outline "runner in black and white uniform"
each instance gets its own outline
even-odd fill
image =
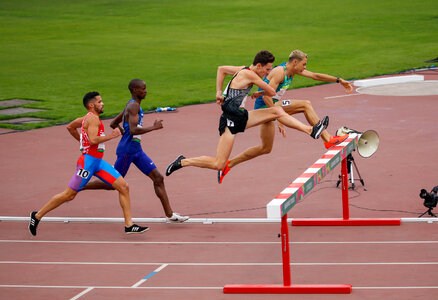
[[[225,97],[224,102],[221,106],[223,113],[220,118],[219,123],[219,132],[221,136],[224,132],[227,126],[232,134],[236,134],[239,132],[244,132],[248,119],[248,111],[244,107],[245,103],[245,99],[248,95],[251,90],[253,85],[251,85],[244,89],[238,89],[230,88],[230,85],[234,78],[238,75],[240,71],[239,70],[234,76],[228,84],[225,90]],[[242,69],[249,69],[249,67],[246,67]]]

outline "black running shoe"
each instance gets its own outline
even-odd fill
[[[313,127],[311,135],[314,139],[318,139],[324,130],[328,127],[329,122],[329,118],[330,117],[326,116],[321,120]]]
[[[40,220],[37,219],[35,215],[38,212],[34,211],[32,213],[31,211],[30,218],[29,229],[30,233],[34,236],[36,236],[36,232],[38,224],[39,224]]]
[[[181,161],[183,159],[185,159],[186,158],[182,155],[181,155],[177,157],[175,161],[174,161],[170,164],[168,166],[166,170],[166,176],[168,176],[175,171],[181,168],[182,168]]]
[[[125,227],[125,233],[127,234],[131,234],[142,233],[150,229],[148,228],[150,227],[144,227],[134,224],[133,225],[129,227]]]

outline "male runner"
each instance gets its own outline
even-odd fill
[[[307,121],[310,125],[314,125],[318,123],[319,119],[312,106],[310,101],[290,99],[280,101],[284,94],[291,85],[295,75],[299,75],[316,80],[328,82],[339,82],[346,90],[346,92],[352,92],[352,85],[346,80],[325,74],[316,73],[306,70],[307,60],[307,55],[299,50],[295,50],[290,54],[288,62],[283,63],[273,69],[263,80],[276,90],[276,94],[272,97],[266,95],[257,97],[254,108],[255,110],[269,107],[278,106],[282,107],[284,111],[290,115],[300,113],[304,113]],[[272,149],[275,135],[275,123],[270,121],[261,125],[260,129],[261,145],[249,148],[232,159],[227,164],[224,169],[218,171],[218,182],[221,183],[224,177],[232,168],[238,164],[264,154],[270,153]],[[337,136],[332,136],[325,130],[320,134],[326,149],[330,148],[340,143],[346,139],[349,135]],[[236,66],[222,66],[228,74],[232,74],[243,67]],[[287,136],[283,126],[280,122],[278,125],[280,133],[284,136]]]
[[[225,167],[232,150],[235,137],[238,132],[244,132],[245,129],[256,126],[275,119],[288,127],[297,129],[310,135],[314,138],[319,138],[320,134],[328,125],[328,116],[313,127],[305,125],[296,119],[285,113],[281,107],[272,107],[248,112],[243,106],[243,101],[250,91],[254,83],[262,90],[253,94],[254,98],[265,94],[271,96],[275,96],[275,90],[265,82],[261,78],[267,74],[272,68],[272,64],[275,58],[269,51],[263,50],[256,55],[251,66],[243,68],[237,72],[228,84],[225,93],[225,99],[222,93],[222,89],[223,79],[217,90],[216,101],[220,103],[223,113],[220,118],[219,127],[220,137],[216,157],[203,156],[194,158],[186,158],[181,155],[165,169],[167,177],[174,171],[186,166],[193,166],[217,170],[221,170]],[[217,83],[220,83],[220,79],[225,77],[224,69],[218,68]]]
[[[144,227],[133,224],[131,216],[129,189],[128,185],[121,175],[108,163],[102,159],[105,149],[105,147],[103,143],[120,135],[120,131],[117,127],[109,136],[105,136],[103,124],[98,116],[103,112],[104,104],[101,97],[98,92],[88,92],[83,99],[83,103],[88,112],[83,119],[81,124],[80,143],[80,149],[82,153],[77,162],[77,168],[76,172],[71,179],[66,190],[61,193],[54,196],[37,212],[31,212],[29,227],[31,234],[35,236],[38,224],[42,217],[49,212],[67,201],[72,201],[80,190],[86,185],[93,175],[99,178],[107,184],[110,185],[119,192],[119,200],[125,219],[125,234],[138,233],[142,233],[150,228]]]
[[[115,168],[124,178],[132,162],[136,167],[152,180],[155,192],[160,200],[166,215],[166,221],[169,223],[181,223],[187,221],[189,217],[180,215],[172,210],[165,187],[163,177],[152,160],[146,154],[142,149],[141,142],[141,135],[154,130],[163,129],[162,120],[156,120],[152,126],[143,128],[143,111],[140,105],[142,100],[146,98],[147,92],[145,82],[139,79],[132,79],[129,84],[128,87],[132,97],[128,102],[124,110],[112,121],[110,125],[113,129],[118,128],[120,123],[122,123],[123,129],[123,135],[118,145],[116,153],[117,159],[114,165]],[[111,189],[111,187],[98,180],[86,184],[85,189]],[[83,118],[78,118],[69,125],[69,131],[73,136],[77,136],[77,128]]]

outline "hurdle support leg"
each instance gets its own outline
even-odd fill
[[[290,256],[289,247],[289,233],[287,219],[287,214],[281,218],[281,239],[283,270],[283,285],[275,284],[243,285],[244,284],[236,285],[228,285],[224,286],[223,291],[225,293],[230,293],[234,294],[238,293],[245,294],[342,294],[351,293],[352,286],[347,284],[329,285],[331,284],[319,285],[292,285],[291,282]]]
[[[341,163],[341,181],[342,197],[342,201],[343,219],[292,219],[292,226],[370,226],[393,225],[401,225],[401,218],[384,218],[386,219],[379,218],[363,219],[365,218],[351,219],[350,220],[349,211],[348,179],[347,158],[344,158]]]

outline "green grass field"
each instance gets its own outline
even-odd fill
[[[27,129],[64,123],[84,114],[81,97],[88,91],[99,90],[105,102],[105,117],[113,116],[122,110],[129,97],[127,85],[131,78],[139,78],[146,81],[149,93],[142,106],[146,110],[161,106],[179,106],[212,101],[215,96],[215,81],[217,66],[225,64],[249,65],[257,51],[266,48],[276,55],[278,63],[285,61],[292,50],[300,49],[309,54],[308,70],[326,73],[349,79],[355,79],[396,72],[426,65],[424,61],[438,56],[438,7],[436,0],[411,1],[407,0],[330,1],[314,0],[302,1],[280,0],[276,1],[232,0],[213,1],[203,0],[129,0],[125,1],[107,0],[44,0],[22,1],[2,0],[0,4],[0,99],[32,99],[41,101],[26,107],[47,109],[48,111],[24,115],[51,119],[49,122],[19,126],[4,125],[0,127]],[[316,84],[298,77],[294,82],[294,88]],[[12,117],[0,116],[0,120]]]

